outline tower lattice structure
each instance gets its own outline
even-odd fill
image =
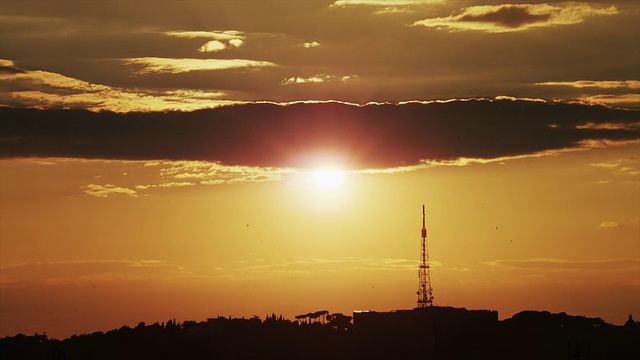
[[[422,219],[421,242],[421,256],[418,273],[419,281],[419,287],[417,293],[418,297],[417,304],[417,308],[425,308],[433,305],[433,292],[431,284],[429,254],[427,244],[427,230],[425,224],[425,207],[423,204],[422,211]]]

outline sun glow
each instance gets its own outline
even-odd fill
[[[345,177],[345,173],[343,170],[335,169],[318,169],[313,172],[313,177],[316,185],[324,189],[334,189],[339,187],[343,182]]]

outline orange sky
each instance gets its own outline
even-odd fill
[[[502,319],[527,308],[602,317],[609,322],[622,323],[630,312],[638,312],[640,253],[639,235],[638,144],[558,155],[456,167],[437,167],[390,174],[349,173],[337,189],[322,189],[299,174],[273,181],[157,188],[136,195],[112,193],[104,197],[82,193],[83,186],[105,175],[114,184],[158,182],[162,166],[144,166],[143,162],[117,162],[66,160],[3,160],[2,165],[2,285],[3,334],[42,332],[61,337],[76,333],[176,318],[197,320],[219,315],[248,316],[278,312],[290,317],[319,308],[348,313],[355,309],[389,310],[414,307],[420,239],[420,204],[426,203],[435,304],[499,310]]]
[[[605,0],[597,2],[467,0],[251,1],[139,1],[107,6],[100,2],[22,0],[0,3],[0,212],[0,336],[44,332],[55,337],[175,319],[204,321],[207,317],[281,314],[288,318],[323,309],[347,314],[357,309],[386,310],[413,308],[416,304],[422,204],[426,205],[435,305],[499,310],[500,319],[528,309],[598,317],[620,326],[630,314],[640,318],[640,96],[638,32],[629,31],[640,21],[640,8],[634,2]],[[344,181],[326,189],[314,181],[314,168],[344,169]]]

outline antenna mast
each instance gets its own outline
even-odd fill
[[[423,204],[422,211],[421,251],[421,259],[418,272],[419,280],[419,287],[417,293],[418,297],[417,308],[425,308],[433,305],[433,297],[430,276],[430,270],[429,255],[427,245],[427,230],[425,224],[425,207]]]

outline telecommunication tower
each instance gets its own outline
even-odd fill
[[[427,245],[427,230],[425,224],[425,207],[423,204],[422,211],[422,220],[421,243],[421,259],[418,272],[419,280],[419,287],[417,293],[418,297],[417,308],[425,308],[433,305],[433,293],[430,278],[430,270],[429,255]]]

